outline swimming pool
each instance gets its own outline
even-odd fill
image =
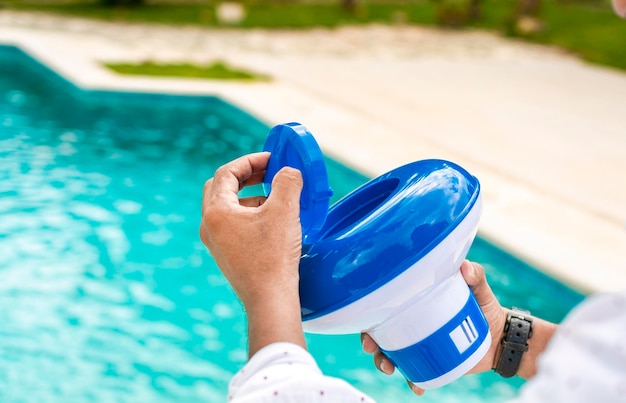
[[[245,321],[241,307],[198,238],[202,185],[220,164],[245,153],[260,150],[269,127],[220,99],[209,97],[186,97],[80,90],[14,47],[0,47],[0,324],[0,400],[8,402],[125,402],[224,402],[228,380],[246,360]],[[558,322],[582,296],[478,238],[469,257],[485,264],[492,286],[505,305],[521,305]],[[310,348],[327,374],[343,377],[382,402],[400,402],[412,397],[400,377],[385,377],[373,368],[370,357],[361,352],[358,336],[307,336]],[[501,400],[516,393],[520,380],[504,380],[492,374],[470,375],[444,388],[428,392],[420,401],[479,402]],[[368,179],[335,161],[328,159],[330,180],[336,199]]]

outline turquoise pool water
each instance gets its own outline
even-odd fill
[[[253,117],[215,98],[81,91],[14,47],[0,47],[0,324],[0,402],[224,402],[228,380],[246,360],[245,320],[239,304],[198,237],[202,185],[219,165],[242,154],[261,149],[268,128]],[[478,238],[469,255],[486,266],[491,283],[504,304],[524,306],[558,322],[583,296]],[[407,401],[411,396],[400,376],[387,377],[374,370],[369,357],[361,352],[358,335],[340,336],[307,335],[310,348],[327,374],[343,377],[382,402]],[[514,394],[521,381],[504,380],[492,374],[470,375],[451,385],[427,393],[422,402],[477,402],[500,401]],[[334,161],[327,160],[335,200],[368,179]]]

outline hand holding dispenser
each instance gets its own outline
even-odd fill
[[[331,193],[322,153],[312,135],[302,124],[290,123],[274,127],[269,133],[264,149],[272,153],[264,180],[265,193],[271,192],[271,180],[280,168],[287,165],[298,169],[303,173],[304,187],[301,198],[301,222],[303,230],[303,245],[300,263],[300,295],[304,330],[313,333],[331,334],[368,333],[408,380],[425,389],[439,387],[460,377],[478,363],[492,344],[488,324],[474,297],[458,270],[476,235],[482,205],[479,181],[455,163],[441,160],[421,160],[399,167],[364,184],[328,208]]]

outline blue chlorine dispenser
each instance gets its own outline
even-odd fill
[[[272,178],[285,165],[302,171],[304,186],[300,201],[303,245],[300,263],[300,294],[304,331],[312,333],[331,334],[368,333],[408,380],[425,389],[440,387],[460,377],[476,365],[486,353],[491,343],[488,324],[459,270],[476,234],[482,206],[479,181],[458,165],[444,160],[421,160],[397,168],[370,181],[356,189],[329,208],[330,190],[323,155],[312,134],[299,122],[275,126],[269,133],[263,149],[271,154],[263,185],[266,194],[270,194]]]

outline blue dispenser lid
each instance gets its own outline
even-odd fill
[[[333,192],[329,185],[327,172],[322,151],[311,133],[300,123],[293,122],[275,126],[269,133],[264,144],[263,150],[271,153],[266,172],[263,181],[263,188],[266,196],[270,194],[272,181],[277,172],[283,167],[288,166],[300,170],[303,178],[303,187],[300,200],[300,216],[303,238],[303,243],[308,244],[315,242],[326,220],[328,212],[330,198]]]

